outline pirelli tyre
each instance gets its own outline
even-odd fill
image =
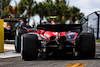
[[[15,51],[18,53],[20,53],[21,49],[21,35],[27,32],[27,30],[23,29],[18,29],[16,30],[15,41]]]
[[[23,60],[28,60],[28,61],[32,60],[36,60],[38,56],[38,40],[37,35],[33,34],[24,34],[22,35],[21,44],[21,56]]]
[[[80,58],[94,58],[95,54],[95,39],[94,34],[90,33],[82,33],[79,38],[79,46],[80,44],[79,49],[79,54]]]

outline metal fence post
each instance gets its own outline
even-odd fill
[[[98,13],[98,17],[97,26],[97,39],[99,39],[99,15]]]
[[[97,24],[97,39],[99,39],[99,14],[97,12],[93,12],[97,15],[98,19]]]

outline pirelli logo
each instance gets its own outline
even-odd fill
[[[64,67],[83,67],[87,65],[87,63],[71,63],[66,66]]]

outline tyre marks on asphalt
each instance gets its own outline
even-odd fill
[[[66,66],[64,67],[83,67],[87,65],[87,63],[71,63]]]

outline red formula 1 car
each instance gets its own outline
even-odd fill
[[[38,58],[39,57],[47,58],[51,56],[57,56],[55,57],[60,56],[67,57],[69,55],[74,56],[72,57],[79,56],[81,58],[94,58],[95,54],[95,38],[93,33],[85,33],[87,32],[83,33],[82,30],[82,25],[80,24],[67,24],[69,25],[63,24],[57,24],[59,25],[53,24],[55,25],[38,25],[37,28],[37,32],[35,31],[27,33],[21,35],[21,51],[22,59],[27,60],[33,60]]]

